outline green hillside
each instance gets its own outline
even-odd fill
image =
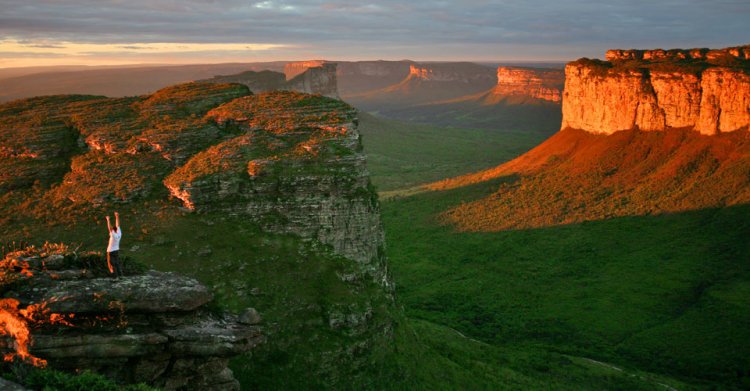
[[[382,205],[390,260],[399,299],[410,322],[422,331],[422,342],[435,351],[433,364],[451,379],[463,379],[475,389],[636,389],[643,386],[658,389],[744,389],[750,385],[750,304],[747,300],[750,284],[750,208],[745,205],[654,216],[633,216],[532,229],[506,230],[498,232],[461,232],[442,222],[440,215],[453,208],[492,196],[503,183],[512,183],[512,176],[445,191],[438,191],[385,200]],[[365,150],[373,156],[371,167],[375,183],[399,177],[397,165],[390,167],[376,163],[401,156],[401,144],[389,141],[407,130],[377,133],[365,129]],[[466,144],[445,140],[437,127],[434,138],[420,141],[428,149],[443,147],[459,150]],[[529,147],[511,135],[498,133],[489,142],[505,146],[500,152]],[[541,367],[530,365],[509,373],[521,357],[544,359]],[[439,167],[445,158],[439,154],[424,154],[423,167]],[[613,369],[612,375],[624,375],[602,383],[595,370]],[[513,380],[519,373],[536,382],[514,386]],[[570,363],[591,364],[570,377]],[[446,338],[452,328],[452,342],[436,344],[439,335]],[[497,377],[484,377],[475,373],[478,366]],[[466,151],[467,160],[482,156],[483,148],[476,155]],[[450,364],[438,361],[450,357]]]

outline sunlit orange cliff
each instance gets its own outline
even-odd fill
[[[646,214],[726,206],[750,202],[750,45],[717,50],[708,49],[637,51],[609,50],[606,61],[583,59],[567,64],[562,99],[563,120],[560,131],[531,151],[511,161],[491,169],[426,185],[428,190],[444,190],[495,179],[500,181],[498,190],[492,196],[464,204],[443,214],[443,220],[464,230],[491,230],[538,227],[620,216]]]

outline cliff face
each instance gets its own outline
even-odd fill
[[[415,79],[423,81],[453,82],[470,83],[491,83],[495,82],[495,76],[491,69],[476,64],[466,63],[438,63],[434,64],[410,64],[409,77]]]
[[[307,61],[300,61],[287,63],[284,67],[284,73],[286,77],[286,80],[290,80],[303,73],[310,68],[321,67],[328,62],[324,60],[309,60]]]
[[[750,123],[750,64],[745,58],[748,48],[744,47],[710,51],[701,49],[661,51],[609,51],[607,57],[613,62],[601,62],[582,60],[568,64],[565,71],[565,91],[563,95],[563,117],[562,128],[574,128],[596,133],[610,134],[617,131],[637,128],[643,130],[664,130],[670,128],[688,128],[707,135],[746,129]]]
[[[284,74],[268,70],[258,72],[254,71],[247,71],[232,75],[220,75],[199,82],[204,82],[221,84],[226,83],[238,83],[246,86],[255,93],[275,91],[293,91],[312,94],[317,94],[338,99],[337,64],[317,61],[288,64],[287,75],[293,75],[291,79],[286,79]]]
[[[340,94],[346,99],[349,95],[380,89],[395,84],[406,78],[409,73],[409,66],[414,62],[408,61],[361,61],[357,62],[338,62],[337,73],[337,80]]]
[[[331,245],[335,251],[358,262],[378,279],[386,283],[382,252],[384,241],[378,206],[371,188],[361,148],[355,111],[349,106],[334,100],[310,97],[295,93],[277,93],[246,97],[218,107],[208,113],[206,117],[223,127],[233,126],[242,129],[242,135],[226,141],[196,155],[163,181],[167,188],[189,208],[200,210],[220,210],[249,217],[273,232],[293,233],[306,238],[314,238]],[[224,159],[227,168],[216,170],[212,162]],[[307,100],[312,104],[300,104],[300,100]]]
[[[375,76],[379,77],[394,76],[401,79],[408,74],[411,61],[384,61],[368,61],[346,62],[339,62],[338,73],[339,76]]]
[[[324,63],[319,66],[313,67],[307,67],[305,71],[297,75],[287,82],[286,90],[315,94],[320,94],[324,96],[335,98],[339,97],[336,72],[337,64],[333,63]]]
[[[240,386],[227,366],[230,357],[249,351],[262,341],[259,326],[260,318],[252,308],[241,316],[212,314],[204,307],[213,298],[208,289],[195,280],[172,273],[134,271],[128,264],[127,275],[116,281],[106,277],[106,261],[96,256],[31,248],[8,254],[0,263],[0,289],[4,298],[0,300],[0,317],[3,321],[0,342],[0,348],[8,358],[16,358],[39,366],[47,364],[55,368],[73,371],[92,370],[124,383],[146,383],[167,390],[239,390]]]
[[[563,71],[525,68],[507,67],[500,66],[497,70],[497,86],[492,90],[491,95],[495,97],[528,97],[557,103],[561,102],[561,93],[564,82],[564,75]]]

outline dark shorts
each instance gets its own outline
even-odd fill
[[[112,269],[112,273],[116,276],[120,276],[124,275],[120,262],[119,257],[119,251],[114,251],[112,252],[108,252],[107,255],[109,265],[111,265]]]

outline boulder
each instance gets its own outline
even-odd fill
[[[207,288],[196,280],[175,273],[151,271],[141,274],[124,276],[119,279],[96,277],[94,272],[73,267],[62,269],[65,259],[70,259],[69,264],[75,264],[75,255],[17,254],[0,262],[0,273],[8,284],[2,287],[6,297],[0,310],[6,318],[11,317],[30,332],[30,344],[15,338],[23,338],[25,330],[4,330],[0,343],[0,353],[39,365],[46,363],[54,369],[75,372],[90,370],[104,375],[122,383],[146,383],[165,390],[239,390],[239,384],[227,367],[229,358],[249,351],[264,340],[258,325],[261,316],[256,311],[250,315],[244,313],[241,322],[236,315],[208,311],[204,306],[212,300],[212,295]],[[16,388],[0,383],[0,389],[23,390]],[[55,271],[47,270],[48,265],[55,265]],[[25,357],[27,347],[30,357]]]

